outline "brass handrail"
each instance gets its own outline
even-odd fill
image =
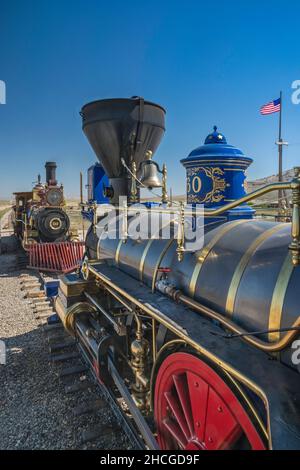
[[[219,207],[215,209],[210,209],[206,208],[203,210],[197,210],[197,215],[212,216],[217,216],[229,210],[239,206],[245,203],[255,199],[260,196],[274,191],[285,190],[292,190],[296,180],[289,182],[281,182],[273,183],[266,185],[261,188],[254,191],[242,197],[223,206]],[[139,207],[129,206],[125,209],[129,212],[131,210],[135,210],[140,213],[146,213],[153,212],[151,213],[174,214],[180,214],[181,207],[179,206],[175,208],[169,207],[151,207],[150,209],[142,207],[142,202]],[[120,212],[126,211],[125,210],[124,206],[111,206],[111,208]],[[195,216],[195,210],[184,209],[185,215]],[[104,210],[105,212],[109,210],[109,207],[105,207]]]
[[[177,296],[177,300],[189,307],[197,311],[205,316],[217,321],[224,327],[233,333],[243,336],[244,341],[268,353],[280,351],[288,347],[299,334],[300,320],[300,315],[293,324],[290,331],[283,335],[281,339],[273,343],[269,343],[252,336],[247,336],[247,331],[233,322],[233,321],[229,319],[212,309],[178,292]]]
[[[292,218],[292,226],[291,231],[292,241],[289,247],[292,254],[292,262],[294,266],[300,265],[300,167],[294,167],[295,177],[291,182],[278,182],[269,184],[221,207],[214,209],[195,210],[185,210],[182,203],[179,209],[174,209],[171,207],[155,207],[150,209],[150,213],[168,214],[178,214],[178,223],[180,226],[180,234],[184,232],[185,216],[218,216],[229,210],[255,199],[260,196],[274,191],[285,190],[291,190],[293,207]],[[125,224],[127,228],[127,218],[133,208],[138,213],[149,213],[149,208],[129,206],[125,203],[123,207],[117,206],[111,208],[120,212],[124,211],[126,220]],[[178,237],[178,258],[181,262],[185,251],[183,245],[184,240],[183,237]],[[127,229],[125,236],[125,242],[127,237]],[[104,211],[109,212],[108,209]],[[95,211],[96,214],[96,206]]]
[[[289,182],[281,182],[273,183],[266,185],[261,188],[254,191],[242,197],[235,201],[229,203],[219,208],[215,209],[205,209],[204,214],[214,215],[215,216],[223,213],[240,205],[255,199],[260,196],[261,196],[270,192],[281,190],[293,189],[293,181]]]

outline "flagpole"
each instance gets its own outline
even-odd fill
[[[279,128],[278,149],[278,178],[279,182],[282,182],[283,178],[283,174],[282,153],[282,146],[283,148],[282,139],[282,91],[280,91],[280,103],[279,124]],[[279,198],[278,203],[279,212],[280,214],[282,207],[283,209],[283,194],[282,190],[279,190],[278,195]]]

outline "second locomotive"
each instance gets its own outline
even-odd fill
[[[38,180],[31,191],[25,192],[14,192],[16,202],[14,208],[14,229],[15,233],[22,241],[24,247],[33,243],[40,242],[53,242],[64,241],[68,238],[70,223],[69,218],[65,210],[65,203],[63,185],[59,185],[56,179],[56,170],[57,166],[55,162],[46,162],[45,166],[46,170],[46,182],[42,184],[40,175],[38,175]]]

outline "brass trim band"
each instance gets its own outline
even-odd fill
[[[197,164],[204,162],[213,165],[216,163],[220,163],[223,165],[234,165],[241,166],[245,165],[245,170],[249,165],[249,161],[247,161],[239,159],[238,161],[233,159],[214,159],[212,162],[212,159],[202,159],[201,157],[201,162],[198,161],[200,160],[189,160],[188,165],[187,163],[186,168],[190,168],[192,165]]]
[[[224,372],[228,378],[234,385],[238,390],[241,395],[251,410],[256,419],[259,424],[264,435],[269,442],[270,438],[270,437],[267,429],[263,421],[252,402],[249,399],[247,395],[236,380],[236,379],[232,377],[228,371],[224,371]]]
[[[101,257],[100,256],[100,244],[102,240],[103,234],[106,233],[105,230],[108,226],[108,224],[107,224],[103,227],[103,231],[101,233],[97,243],[97,258]]]
[[[154,240],[154,238],[150,238],[147,243],[142,255],[141,260],[140,258],[139,271],[139,276],[141,283],[143,280],[143,275],[145,259],[152,243]]]
[[[123,242],[123,240],[121,239],[118,244],[115,254],[115,261],[117,265],[119,264],[119,260],[120,252]]]
[[[173,220],[168,221],[168,223],[162,226],[159,230],[159,231],[152,235],[152,236],[148,241],[144,251],[141,258],[139,266],[139,278],[142,283],[143,280],[143,275],[145,259],[147,255],[153,241],[158,239],[155,238],[155,237],[157,233],[158,233],[162,230],[169,225],[171,226],[175,219],[171,219]]]
[[[245,172],[246,170],[246,168],[223,168],[223,171],[240,171]]]
[[[294,266],[291,261],[291,253],[288,253],[282,266],[275,285],[272,298],[269,316],[269,322],[268,329],[280,329],[283,306],[286,293],[289,282],[294,269]],[[280,331],[276,332],[271,332],[267,335],[270,342],[275,342],[280,340]]]
[[[254,253],[261,244],[271,236],[275,233],[283,229],[286,225],[285,223],[281,223],[272,227],[261,234],[252,242],[242,257],[236,268],[232,278],[230,286],[228,291],[225,310],[228,316],[232,316],[234,309],[235,302],[238,289],[243,275],[245,270],[251,259]]]
[[[192,298],[194,298],[197,280],[205,260],[213,248],[220,239],[226,234],[239,225],[250,221],[252,219],[240,219],[224,225],[224,227],[220,228],[216,234],[200,251],[196,255],[198,259],[193,271],[190,282],[189,287],[189,293]]]

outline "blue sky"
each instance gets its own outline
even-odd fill
[[[278,115],[260,116],[258,107],[277,96],[282,88],[284,96],[283,137],[292,144],[284,151],[284,169],[300,163],[300,106],[291,103],[292,82],[300,78],[299,27],[300,4],[278,0],[224,1],[133,1],[71,0],[9,1],[0,0],[0,79],[7,83],[7,105],[0,105],[0,197],[8,197],[13,190],[28,190],[39,172],[44,173],[44,162],[49,159],[58,161],[58,179],[64,182],[67,194],[72,197],[78,194],[79,170],[85,171],[96,159],[81,129],[79,112],[82,105],[91,100],[109,97],[128,97],[138,94],[167,108],[166,134],[156,154],[157,162],[167,162],[173,193],[182,194],[185,189],[184,170],[178,161],[202,143],[214,124],[226,135],[228,142],[237,146],[255,160],[248,173],[250,179],[275,173],[277,169],[277,149],[274,143],[278,133]]]

